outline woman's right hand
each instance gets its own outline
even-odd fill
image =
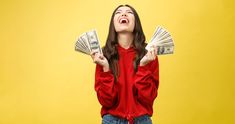
[[[102,54],[95,52],[91,52],[91,56],[93,60],[93,62],[102,66],[103,66],[103,71],[105,72],[109,71],[109,64],[107,60],[103,55],[104,54]]]

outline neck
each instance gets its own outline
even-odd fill
[[[133,39],[133,34],[130,32],[127,32],[123,33],[118,33],[118,42],[120,46],[126,49],[127,49],[132,46],[133,41],[134,37]]]

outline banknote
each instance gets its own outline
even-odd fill
[[[75,44],[75,50],[82,53],[89,55],[90,55],[91,52],[96,52],[102,54],[102,50],[100,46],[100,42],[98,38],[98,36],[96,30],[91,30],[89,31],[84,33],[80,35]]]
[[[169,32],[164,28],[160,26],[158,26],[155,31],[149,42],[145,48],[147,49],[145,50],[150,50],[151,47],[156,46],[158,51],[157,54],[160,55],[169,54],[173,54],[174,50],[174,43],[172,38]]]

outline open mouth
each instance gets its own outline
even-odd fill
[[[119,21],[120,24],[125,24],[129,23],[129,20],[125,18],[121,18]]]

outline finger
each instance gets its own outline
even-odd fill
[[[151,51],[151,55],[150,59],[153,60],[155,59],[155,50],[153,49],[152,53]]]
[[[95,53],[92,51],[91,50],[90,55],[93,55]]]
[[[99,54],[99,58],[103,60],[104,58],[105,57],[101,54]]]
[[[155,60],[156,56],[154,53],[152,60]]]
[[[150,50],[154,52],[151,52],[155,55],[156,54],[156,50],[157,46],[154,44],[152,44]]]
[[[153,46],[150,50],[150,55],[151,57],[154,53],[155,52]]]
[[[97,53],[94,55],[98,58],[100,58],[100,54],[98,53]]]
[[[154,46],[153,45],[150,47],[150,51],[153,51],[154,50]]]
[[[148,51],[146,55],[145,55],[147,59],[148,59],[151,54],[151,51]]]
[[[93,56],[98,52],[92,51],[91,50],[90,55],[94,55]]]
[[[155,46],[156,45],[152,44],[151,43],[150,48],[154,48]]]
[[[97,58],[100,60],[98,61],[104,60],[104,56],[103,55],[98,53],[97,56]]]
[[[94,58],[93,61],[94,63],[98,63],[98,62],[97,58]]]
[[[154,49],[155,53],[154,51],[155,56],[157,56],[158,50],[158,48],[156,46]]]
[[[102,63],[101,59],[97,57],[96,57],[93,62],[97,64],[103,65],[100,63]]]
[[[95,53],[94,60],[94,61],[99,62],[100,60],[100,54],[99,53]]]
[[[93,60],[95,56],[96,56],[97,52],[91,52],[90,55],[92,58]]]
[[[152,51],[149,51],[148,55],[147,53],[147,61],[151,61],[152,55]]]
[[[155,51],[151,52],[151,54],[149,58],[150,61],[152,61],[154,57],[154,52]]]

